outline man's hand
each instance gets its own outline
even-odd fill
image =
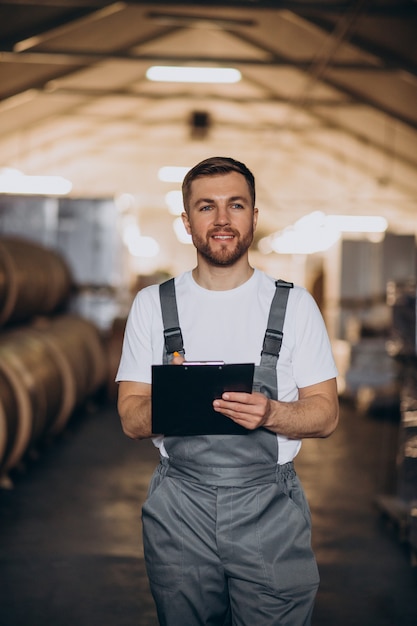
[[[250,430],[262,427],[276,433],[292,439],[300,439],[308,437],[328,437],[336,428],[339,416],[339,408],[336,382],[334,378],[310,386],[299,389],[299,399],[292,402],[287,402],[272,400],[257,391],[252,393],[228,392],[223,393],[222,398],[213,401],[213,407],[215,411],[220,412],[242,426]]]
[[[271,401],[264,394],[257,392],[250,393],[238,392],[224,392],[221,399],[214,400],[213,405],[214,410],[223,414],[230,418],[238,424],[249,430],[253,430],[265,425],[270,414],[271,410]]]
[[[172,365],[180,365],[185,361],[184,357],[179,354],[178,352],[174,352],[173,355],[173,357],[170,363]]]

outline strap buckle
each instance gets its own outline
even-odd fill
[[[292,288],[294,287],[294,283],[293,282],[285,281],[281,279],[277,279],[279,280],[275,281],[275,285],[276,287],[285,288]]]
[[[180,327],[169,328],[164,330],[165,344],[167,352],[170,354],[174,353],[176,351],[180,353],[183,352],[183,340],[182,333]]]
[[[282,343],[283,337],[283,332],[275,329],[267,328],[264,338],[263,347],[261,354],[269,354],[273,356],[277,356],[279,354]]]

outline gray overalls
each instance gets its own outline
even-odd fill
[[[163,440],[170,459],[162,458],[151,480],[148,497],[142,508],[144,550],[147,571],[161,626],[227,626],[302,626],[309,625],[319,580],[316,562],[311,547],[311,524],[309,507],[292,463],[277,465],[277,436],[273,433],[261,428],[243,435],[209,435],[186,437],[167,437]],[[259,366],[255,367],[254,388],[277,400],[276,364],[283,336],[282,331],[290,283],[277,281]],[[165,330],[165,349],[164,362],[168,363],[175,350],[184,354],[176,304],[174,284],[172,279],[160,286],[161,303]]]

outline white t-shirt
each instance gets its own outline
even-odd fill
[[[183,273],[175,279],[178,314],[183,337],[186,360],[221,360],[227,363],[259,362],[271,303],[275,290],[275,279],[256,269],[251,278],[235,289],[218,291],[204,289],[195,282],[190,271]],[[296,286],[290,290],[283,330],[283,342],[277,366],[278,378],[278,400],[293,401],[298,399],[298,389],[336,377],[337,372],[323,318],[313,298],[304,288]],[[164,345],[163,327],[158,284],[142,289],[136,296],[127,320],[121,360],[115,381],[133,381],[151,383],[151,364],[162,364]],[[277,461],[281,464],[292,460],[299,450],[302,442],[277,435],[279,455]],[[163,455],[167,456],[162,437],[157,437],[153,441]]]

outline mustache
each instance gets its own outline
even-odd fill
[[[219,233],[226,234],[231,234],[235,236],[239,236],[240,235],[239,231],[236,230],[230,227],[226,226],[227,227],[216,227],[209,230],[207,234],[209,237]]]

